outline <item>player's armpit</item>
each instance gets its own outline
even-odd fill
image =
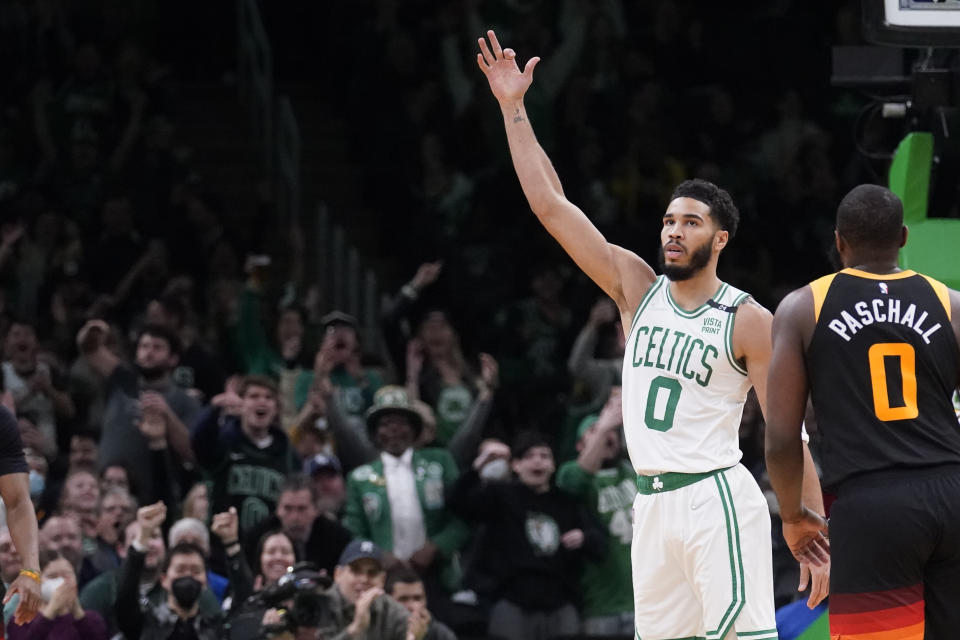
[[[755,389],[763,414],[767,417],[767,377],[771,351],[771,336],[772,314],[749,296],[737,309],[733,337],[733,345],[734,357],[745,364],[749,378]]]

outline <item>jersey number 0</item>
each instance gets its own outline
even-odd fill
[[[871,346],[868,355],[875,415],[882,421],[889,421],[913,419],[918,417],[916,369],[916,355],[913,346],[908,343],[879,343]],[[891,360],[898,361],[903,403],[895,406],[888,387],[887,367]]]
[[[678,403],[682,389],[680,382],[676,379],[664,376],[658,376],[652,380],[647,396],[645,411],[645,424],[650,429],[665,432],[672,428]],[[661,404],[662,411],[658,411],[658,402],[661,396],[665,396],[665,403]]]

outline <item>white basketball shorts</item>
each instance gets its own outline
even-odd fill
[[[767,502],[756,482],[746,468],[739,464],[693,483],[670,490],[680,474],[667,474],[648,483],[649,494],[639,493],[635,499],[632,560],[636,626],[636,639],[641,640],[703,639],[708,640],[775,640],[777,636],[774,605],[770,516]]]

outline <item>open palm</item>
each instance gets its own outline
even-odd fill
[[[541,58],[535,57],[529,59],[521,73],[515,59],[516,55],[512,49],[502,49],[494,32],[490,30],[486,34],[490,42],[489,47],[485,38],[478,39],[481,52],[477,56],[478,66],[487,78],[492,92],[499,102],[505,103],[521,99],[524,95],[532,82],[533,70]]]

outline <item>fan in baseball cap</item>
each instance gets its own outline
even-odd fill
[[[305,472],[311,476],[315,475],[323,471],[332,471],[338,474],[342,474],[343,470],[340,461],[336,456],[319,453],[308,460],[305,465]]]
[[[366,540],[352,540],[344,549],[338,561],[338,566],[347,566],[359,560],[364,559],[374,560],[382,569],[383,565],[383,552],[377,545],[370,541]]]
[[[383,553],[379,547],[369,540],[354,540],[347,545],[340,557],[334,572],[334,580],[337,589],[348,602],[355,604],[362,594],[374,588],[382,589],[385,578],[385,573],[383,561]]]

